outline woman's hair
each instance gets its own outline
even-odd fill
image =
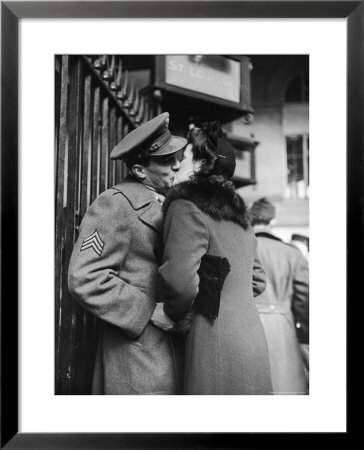
[[[201,167],[198,173],[199,176],[207,176],[212,175],[217,161],[216,146],[218,137],[222,136],[222,133],[219,122],[208,122],[203,124],[201,128],[194,128],[189,131],[187,138],[192,145],[192,153],[194,161],[202,161]]]
[[[233,182],[225,176],[217,173],[217,162],[218,158],[217,149],[217,140],[223,136],[219,121],[204,123],[201,128],[194,128],[189,131],[187,138],[190,144],[192,144],[192,153],[194,161],[201,161],[200,169],[190,178],[193,183],[205,183],[220,186],[226,191],[231,194],[235,194],[235,188]]]

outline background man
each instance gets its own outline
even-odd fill
[[[101,325],[92,389],[92,394],[176,394],[176,373],[170,339],[164,329],[170,329],[173,325],[164,314],[161,305],[156,307],[159,296],[158,268],[162,242],[162,219],[161,204],[164,192],[170,188],[180,164],[176,154],[187,145],[186,139],[172,136],[168,128],[169,114],[163,113],[130,133],[112,150],[111,159],[124,159],[130,171],[129,177],[122,183],[109,189],[100,195],[89,208],[81,224],[79,237],[75,245],[70,263],[68,283],[70,292],[79,303],[102,320]]]
[[[308,262],[309,264],[309,238],[306,236],[299,234],[294,233],[296,234],[292,234],[290,243],[294,246],[299,249],[305,258]]]
[[[308,330],[306,330],[304,324],[300,324],[299,328],[297,328],[297,332],[304,361],[305,369],[305,373],[308,380],[309,368],[309,351]],[[299,234],[292,234],[290,243],[300,250],[303,255],[309,264],[309,237]]]
[[[309,289],[308,266],[307,262],[298,249],[284,242],[272,233],[272,227],[275,217],[275,207],[266,198],[262,198],[253,204],[250,211],[258,242],[257,250],[262,266],[265,271],[267,279],[266,289],[257,299],[257,305],[266,334],[269,350],[274,394],[303,394],[308,393],[308,386],[297,331],[299,330],[299,338],[308,341],[309,307]]]

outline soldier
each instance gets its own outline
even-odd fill
[[[158,394],[167,395],[176,393],[176,373],[171,343],[166,331],[174,325],[163,312],[162,304],[156,302],[160,301],[158,273],[159,257],[161,253],[163,225],[161,207],[164,194],[171,186],[180,164],[176,153],[187,145],[186,139],[172,136],[168,128],[169,114],[163,113],[129,133],[111,152],[111,159],[124,159],[130,173],[124,182],[103,192],[88,209],[81,224],[79,236],[74,248],[69,266],[68,281],[70,292],[83,307],[101,319],[101,325],[92,388],[92,394]]]

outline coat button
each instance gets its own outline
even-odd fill
[[[274,305],[270,305],[270,309],[273,310],[275,309],[275,306]]]

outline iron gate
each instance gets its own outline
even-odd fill
[[[128,79],[127,71],[122,71],[122,58],[114,56],[94,56],[90,57],[61,55],[56,57],[55,124],[55,191],[56,195],[55,228],[55,394],[89,394],[91,389],[93,366],[96,348],[98,319],[81,308],[71,297],[67,287],[67,277],[68,265],[81,220],[88,207],[99,194],[109,187],[122,181],[126,174],[126,168],[121,161],[110,161],[109,155],[114,146],[130,131],[136,126],[152,117],[153,111],[147,102],[133,86]]]

